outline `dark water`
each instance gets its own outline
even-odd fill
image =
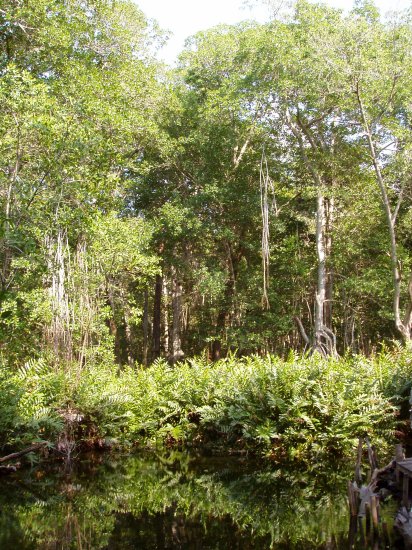
[[[166,457],[151,455],[124,456],[92,455],[80,460],[69,470],[60,465],[39,466],[0,479],[0,550],[53,549],[114,549],[270,549],[349,549],[349,515],[347,507],[346,488],[351,472],[341,466],[314,465],[310,472],[289,471],[274,465],[267,467],[245,458],[201,458],[173,452]],[[373,543],[357,532],[354,548],[397,548],[391,529],[393,507],[387,507],[390,542]]]

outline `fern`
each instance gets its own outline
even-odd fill
[[[335,360],[325,360],[318,357],[299,357],[294,353],[285,361],[275,357],[249,357],[240,359],[232,356],[214,364],[206,363],[205,358],[193,359],[172,368],[160,359],[148,369],[118,368],[107,363],[89,365],[81,371],[68,367],[60,372],[52,368],[44,358],[28,361],[13,373],[0,367],[0,432],[7,441],[17,440],[23,433],[25,438],[56,438],[62,428],[61,410],[72,409],[82,421],[85,438],[92,436],[127,445],[136,441],[146,443],[152,440],[190,441],[194,444],[238,445],[277,459],[309,460],[315,456],[319,458],[331,453],[343,456],[352,455],[357,437],[368,433],[380,446],[387,447],[396,426],[398,405],[408,400],[412,376],[411,353],[403,349],[368,359],[360,356]]]

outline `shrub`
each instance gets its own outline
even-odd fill
[[[91,365],[80,370],[67,367],[59,372],[40,359],[27,364],[16,373],[1,371],[0,430],[10,441],[49,438],[56,440],[64,428],[64,410],[75,411],[79,425],[72,435],[81,441],[90,440],[122,446],[138,443],[144,445],[158,443],[236,448],[258,452],[275,460],[317,460],[329,455],[341,457],[353,455],[358,437],[368,435],[378,448],[384,450],[392,442],[400,408],[407,400],[411,385],[412,358],[409,350],[395,349],[370,358],[359,356],[336,359],[323,359],[318,356],[300,357],[292,353],[286,361],[276,357],[229,357],[211,365],[202,358],[193,359],[172,367],[162,360],[147,369],[129,367],[120,369],[109,364]]]

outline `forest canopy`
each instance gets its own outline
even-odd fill
[[[213,360],[235,351],[244,355],[316,350],[324,355],[375,351],[380,344],[397,339],[409,344],[412,337],[412,172],[412,11],[397,13],[384,22],[371,1],[358,1],[350,13],[298,0],[290,17],[259,24],[250,21],[233,26],[223,25],[195,35],[188,43],[175,70],[164,66],[154,56],[165,37],[130,0],[2,0],[0,4],[0,301],[0,341],[3,361],[12,369],[37,358],[56,366],[149,363],[160,356],[172,361],[203,353]]]

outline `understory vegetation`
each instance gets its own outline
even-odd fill
[[[382,454],[394,440],[395,432],[406,435],[407,427],[398,414],[407,401],[411,385],[412,354],[400,349],[392,352],[384,352],[370,359],[360,356],[337,359],[323,359],[317,356],[303,358],[293,354],[286,360],[273,357],[230,357],[213,364],[199,358],[172,367],[162,360],[147,369],[127,367],[118,372],[110,365],[102,363],[77,371],[73,369],[57,370],[41,360],[30,362],[13,374],[2,367],[0,387],[0,435],[11,446],[36,441],[46,441],[64,455],[86,448],[143,447],[160,445],[208,448],[213,451],[225,450],[250,451],[277,461],[322,459],[327,456],[353,457],[359,437],[368,436]]]

